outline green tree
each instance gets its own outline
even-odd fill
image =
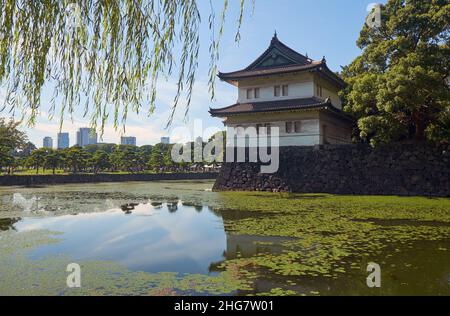
[[[93,171],[96,175],[99,171],[103,171],[108,169],[111,168],[111,164],[109,159],[109,155],[104,151],[100,150],[97,150],[93,155],[91,159],[91,163],[93,170]]]
[[[108,106],[112,105],[115,124],[126,121],[128,110],[139,113],[144,100],[150,99],[148,114],[154,110],[157,91],[156,87],[160,76],[174,75],[178,87],[172,108],[175,112],[182,91],[186,91],[186,107],[190,102],[197,69],[200,41],[200,22],[202,17],[196,0],[127,0],[119,1],[103,0],[54,0],[25,2],[21,0],[0,0],[2,11],[0,18],[1,33],[0,40],[0,83],[9,81],[7,96],[11,108],[20,107],[19,98],[9,97],[19,93],[30,110],[28,123],[33,124],[40,108],[42,90],[47,81],[53,81],[54,95],[60,94],[60,104],[51,104],[52,114],[60,113],[61,124],[65,116],[81,104],[80,93],[87,96],[85,113],[91,113],[94,127],[99,118],[102,125],[110,115]],[[202,19],[207,21],[210,29],[210,93],[214,98],[214,82],[217,70],[218,51],[226,14],[229,10],[229,2],[238,8],[236,42],[240,37],[239,31],[244,17],[244,0],[236,1],[223,0],[223,7],[217,15],[216,1],[210,1],[210,13]]]
[[[32,151],[36,150],[38,148],[31,142],[26,142],[24,146],[20,149],[15,151],[14,156],[18,157],[23,158],[27,157],[31,155]]]
[[[51,169],[54,175],[56,173],[56,169],[60,167],[64,161],[64,160],[60,152],[56,150],[50,150],[44,158],[44,165],[47,169]]]
[[[166,171],[174,171],[176,165],[173,160],[171,154],[171,150],[172,146],[169,146],[169,147],[165,152],[163,155],[163,160],[164,166]]]
[[[0,118],[0,142],[1,146],[5,147],[12,151],[18,150],[23,148],[27,141],[27,137],[26,134],[18,129],[20,122],[16,122],[12,120],[7,121],[5,118]]]
[[[139,170],[139,156],[137,151],[137,147],[133,146],[132,146],[123,145],[118,147],[119,155],[119,165],[121,170],[133,173]]]
[[[0,173],[1,173],[4,167],[9,168],[11,167],[14,160],[14,157],[12,156],[10,148],[0,145]]]
[[[103,151],[107,153],[108,154],[110,154],[116,149],[117,145],[115,144],[109,143],[105,143],[107,144],[94,144],[85,146],[84,149],[87,152],[93,154],[97,151]]]
[[[164,167],[164,147],[162,144],[158,144],[153,147],[150,157],[149,164],[149,169],[152,171],[156,172],[160,172],[163,167]]]
[[[414,0],[390,0],[382,8],[382,26],[373,28],[365,25],[361,32],[358,45],[364,52],[349,65],[343,69],[343,76],[349,85],[342,93],[346,110],[354,115],[357,119],[358,135],[360,139],[374,145],[395,141],[413,139],[420,141],[426,139],[437,142],[450,140],[450,93],[448,80],[450,73],[449,57],[450,53],[449,39],[450,7],[448,0],[432,0],[428,1]]]
[[[34,168],[36,170],[36,174],[40,173],[39,172],[40,167],[44,168],[46,156],[49,154],[49,149],[45,148],[39,148],[41,149],[34,150],[31,154],[27,159],[27,165]]]
[[[78,146],[74,146],[65,151],[65,162],[68,168],[75,174],[82,171],[84,169],[85,169],[88,163],[90,156],[87,152],[85,152],[82,148]]]

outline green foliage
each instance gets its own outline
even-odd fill
[[[36,170],[36,174],[39,173],[39,168],[44,166],[46,160],[46,156],[49,154],[50,150],[46,148],[42,148],[40,149],[34,150],[31,154],[27,159],[27,165],[34,168]]]
[[[109,156],[108,156],[107,152],[101,150],[97,150],[93,155],[90,161],[94,173],[98,173],[100,171],[104,171],[111,168],[111,164],[109,160]]]
[[[0,174],[4,166],[5,167],[11,167],[14,161],[14,157],[12,156],[11,151],[8,147],[0,145]]]
[[[154,111],[158,79],[162,76],[171,76],[176,69],[177,91],[172,109],[176,110],[182,91],[186,92],[186,112],[190,104],[197,67],[200,42],[199,26],[201,17],[196,0],[126,0],[122,1],[104,0],[50,0],[46,1],[0,0],[2,11],[0,18],[0,83],[7,83],[7,102],[11,110],[27,114],[28,124],[34,124],[41,104],[41,92],[47,82],[54,82],[54,97],[51,106],[50,116],[59,115],[61,124],[66,114],[72,115],[75,108],[81,105],[81,96],[86,96],[85,113],[90,115],[92,126],[96,127],[99,120],[102,130],[108,115],[112,114],[116,128],[121,123],[125,124],[129,111],[140,113],[141,104],[149,104],[148,115]],[[211,68],[209,86],[211,94],[214,97],[214,82],[217,72],[218,51],[229,0],[224,0],[224,6],[220,15],[219,30],[216,35],[215,9],[211,1],[211,10],[209,14]],[[240,38],[239,31],[243,18],[244,0],[237,2],[239,13],[236,41]],[[175,50],[175,44],[182,46]],[[22,103],[19,96],[24,99]]]
[[[448,0],[434,0],[428,1],[412,0],[406,1],[390,0],[382,8],[382,27],[370,28],[366,24],[361,32],[358,44],[364,52],[343,70],[343,75],[349,86],[342,93],[346,110],[354,115],[358,120],[359,135],[361,139],[375,145],[394,141],[411,139],[422,140],[427,139],[434,142],[448,142],[450,138],[450,93],[448,79],[450,74],[449,61],[450,48],[449,43],[450,5]]]
[[[20,150],[16,150],[14,154],[14,156],[22,158],[27,157],[31,155],[32,151],[36,150],[37,148],[34,144],[30,142],[26,142],[22,149]]]
[[[92,154],[93,154],[98,151],[102,151],[108,153],[106,154],[111,154],[116,148],[117,145],[112,143],[110,144],[94,144],[88,145],[84,147],[84,150]]]
[[[12,120],[8,121],[0,117],[0,146],[7,148],[11,151],[22,149],[25,145],[27,141],[27,137],[26,134],[18,129],[20,122],[16,122]]]
[[[77,173],[81,171],[87,166],[90,156],[90,154],[82,149],[81,147],[75,146],[64,151],[65,159],[66,166],[70,168],[73,173]]]
[[[70,148],[59,150],[48,149],[46,148],[37,149],[32,143],[28,142],[22,150],[14,152],[4,146],[0,146],[0,170],[5,167],[8,168],[8,173],[15,172],[20,172],[20,174],[30,174],[28,168],[33,168],[36,174],[42,173],[49,174],[45,172],[45,168],[52,170],[52,174],[69,172],[74,173],[86,172],[84,173],[115,172],[140,173],[149,171],[158,172],[184,172],[189,170],[190,163],[186,162],[176,163],[172,161],[171,153],[172,145],[160,144],[153,146],[148,145],[140,147],[127,145],[104,144],[94,145],[90,145],[83,148],[76,146]],[[203,170],[203,164],[196,169],[199,171]]]
[[[53,174],[55,174],[56,169],[60,167],[63,164],[64,160],[60,151],[54,150],[49,150],[45,156],[44,159],[44,166],[47,168],[52,170]]]
[[[156,172],[160,172],[164,165],[164,151],[163,153],[164,145],[162,144],[157,144],[157,145],[153,147],[150,157],[149,165],[148,166],[150,170]]]
[[[142,164],[143,164],[140,160],[140,156],[139,156],[137,147],[133,146],[125,145],[117,146],[116,150],[111,157],[112,160],[117,169],[133,173],[138,171],[142,171]]]

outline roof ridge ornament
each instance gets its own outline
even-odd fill
[[[278,41],[277,33],[276,29],[273,36],[273,37],[271,41],[272,44],[277,41]]]
[[[326,63],[326,58],[327,57],[323,56],[322,61],[324,63]]]

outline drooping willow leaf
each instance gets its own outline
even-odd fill
[[[53,90],[49,114],[50,119],[58,115],[62,125],[65,116],[73,117],[75,109],[84,106],[84,116],[90,119],[92,127],[97,128],[99,121],[101,132],[112,114],[115,127],[124,126],[129,112],[139,113],[144,108],[149,116],[154,111],[157,94],[158,78],[177,77],[177,88],[168,125],[172,122],[174,113],[184,92],[186,97],[185,104],[187,114],[191,100],[197,67],[200,43],[199,32],[201,17],[197,0],[41,0],[37,1],[15,0],[0,0],[0,81],[6,88],[7,94],[5,104],[0,104],[0,110],[20,115],[31,127],[40,113],[42,91],[48,87]],[[214,99],[214,83],[217,70],[218,52],[226,15],[229,8],[229,0],[223,0],[223,7],[220,12],[219,31],[215,32],[215,7],[218,1],[210,0],[209,25],[211,36],[210,51],[209,92]],[[232,2],[240,7],[236,39],[240,38],[239,32],[243,17],[245,0]]]

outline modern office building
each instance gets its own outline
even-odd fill
[[[52,138],[47,136],[48,137],[44,137],[43,142],[43,148],[51,148],[49,149],[53,148],[53,140]]]
[[[136,137],[128,136],[122,136],[121,139],[121,145],[127,145],[136,146]]]
[[[88,128],[80,128],[77,132],[77,142],[76,144],[81,147],[85,147],[89,145],[97,144],[97,134],[94,129]]]
[[[69,133],[58,133],[57,136],[57,149],[64,149],[69,147]]]
[[[161,137],[161,143],[164,144],[170,144],[170,138],[168,137]]]

